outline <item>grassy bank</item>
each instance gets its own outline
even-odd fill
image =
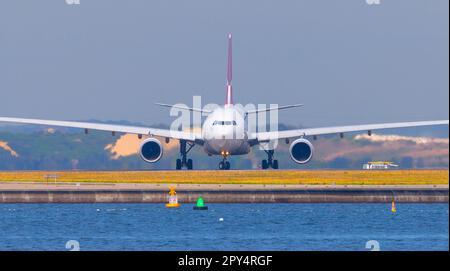
[[[0,172],[0,182],[54,182],[52,178],[48,180],[46,175],[58,175],[56,182],[81,182],[104,183],[185,183],[208,184],[226,183],[231,184],[283,184],[338,185],[426,185],[449,184],[449,170],[382,170],[378,171],[366,170],[306,170],[308,171],[294,170],[262,171],[236,171],[232,170],[230,171],[70,171],[58,172],[34,171]]]

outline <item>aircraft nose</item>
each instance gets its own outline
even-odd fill
[[[234,132],[233,127],[225,127],[220,131],[221,139],[233,139],[233,136]]]

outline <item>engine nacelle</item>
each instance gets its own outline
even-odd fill
[[[291,143],[289,151],[291,157],[296,163],[303,164],[304,164],[311,160],[312,157],[314,152],[314,148],[312,144],[307,140],[302,138],[300,138]]]
[[[163,154],[163,148],[159,140],[158,140],[154,138],[151,138],[144,140],[140,148],[140,155],[143,160],[149,163],[153,163],[159,161],[161,158]]]

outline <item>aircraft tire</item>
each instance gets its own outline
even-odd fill
[[[279,167],[279,165],[278,160],[273,160],[272,168],[274,169],[278,169]]]
[[[268,169],[268,161],[266,160],[262,160],[262,169]]]

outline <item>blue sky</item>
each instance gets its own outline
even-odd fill
[[[318,126],[413,120],[447,119],[449,112],[449,9],[447,0],[381,0],[381,5],[367,5],[365,0],[337,1],[333,0],[283,1],[254,0],[250,1],[228,0],[152,0],[81,0],[81,5],[67,5],[64,0],[6,0],[0,2],[0,116],[10,116],[78,120],[83,119],[126,120],[151,124],[171,121],[168,110],[154,106],[153,102],[192,104],[192,95],[201,95],[204,103],[223,103],[225,98],[227,33],[232,31],[234,40],[234,100],[241,103],[276,103],[281,104],[304,103],[305,107],[282,112],[279,117],[281,122],[296,125]]]

